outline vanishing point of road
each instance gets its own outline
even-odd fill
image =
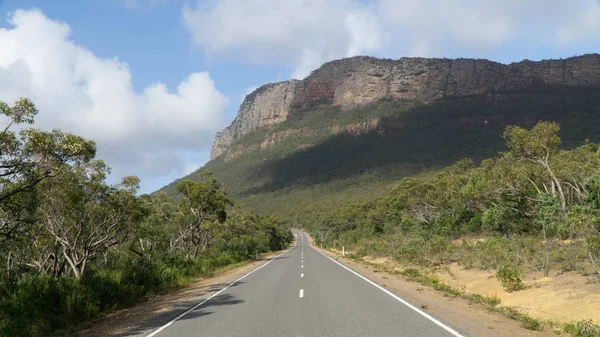
[[[463,332],[400,298],[311,247],[306,234],[296,230],[297,239],[294,247],[223,288],[164,325],[146,334],[145,337],[160,337],[173,336],[186,337],[209,336],[315,336],[433,336],[467,336]]]

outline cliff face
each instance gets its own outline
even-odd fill
[[[538,84],[553,84],[571,86],[600,86],[600,54],[592,54],[561,60],[549,60],[538,62],[524,61],[507,65],[480,59],[443,59],[403,58],[398,60],[380,59],[369,57],[354,57],[326,63],[302,81],[294,80],[264,85],[247,96],[241,105],[237,116],[231,125],[217,135],[211,151],[211,159],[215,158],[226,151],[234,140],[253,130],[273,125],[284,120],[291,114],[319,105],[326,105],[338,107],[344,110],[367,104],[385,98],[415,100],[427,104],[444,97],[452,96],[456,97],[490,93],[500,94],[515,93],[522,87]]]
[[[291,104],[296,90],[296,84],[300,81],[294,80],[269,84],[263,86],[246,96],[240,107],[237,116],[231,124],[221,132],[217,133],[211,152],[211,160],[224,152],[232,141],[246,134],[259,128],[271,126],[286,119],[289,113]]]

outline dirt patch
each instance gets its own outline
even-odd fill
[[[202,299],[221,289],[250,271],[266,263],[273,257],[284,251],[261,254],[260,259],[241,266],[221,270],[215,277],[203,279],[184,288],[146,301],[134,306],[117,311],[97,320],[85,323],[81,325],[75,335],[82,337],[127,336],[141,335],[163,325]]]
[[[363,262],[359,262],[346,258],[341,257],[339,253],[335,253],[312,246],[316,249],[334,258],[354,270],[426,311],[459,328],[468,334],[474,336],[506,337],[521,336],[525,337],[536,336],[555,336],[552,332],[544,331],[533,331],[525,329],[519,322],[489,311],[487,306],[441,292],[414,282],[407,281],[406,277],[370,267]],[[380,261],[389,264],[389,260],[374,259],[370,261]]]
[[[366,256],[362,258],[367,262],[375,264],[380,265],[387,267],[392,265],[393,264],[392,260],[388,257],[376,257]]]
[[[496,296],[501,299],[502,305],[513,306],[532,317],[561,322],[573,322],[591,318],[596,323],[600,323],[600,283],[594,281],[596,277],[588,277],[572,272],[545,278],[540,274],[531,274],[524,282],[529,288],[525,290],[509,293],[503,290],[501,284],[495,277],[494,272],[471,269],[466,270],[456,264],[451,264],[446,270],[438,272],[436,276],[446,283],[456,288],[463,289],[467,292],[480,294],[486,296]]]

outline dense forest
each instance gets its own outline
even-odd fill
[[[96,143],[58,129],[48,132],[29,127],[38,111],[29,99],[20,99],[12,105],[0,101],[0,114],[6,124],[0,135],[0,336],[45,336],[66,333],[80,322],[191,282],[201,276],[208,276],[219,268],[238,262],[254,259],[258,253],[287,248],[292,239],[291,229],[277,219],[241,212],[234,207],[234,202],[210,173],[205,171],[197,181],[179,181],[175,200],[164,193],[138,195],[139,178],[133,176],[124,178],[116,185],[107,184],[108,165],[96,157]]]

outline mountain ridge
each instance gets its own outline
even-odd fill
[[[489,101],[510,100],[512,95],[518,95],[519,88],[537,84],[575,86],[600,86],[600,54],[586,54],[565,59],[555,59],[536,61],[525,60],[508,64],[481,59],[460,58],[456,59],[436,58],[401,58],[397,60],[360,56],[331,61],[324,64],[302,80],[292,80],[265,84],[246,96],[233,122],[222,131],[217,133],[211,151],[211,160],[230,151],[229,160],[241,151],[230,146],[239,138],[255,130],[271,127],[298,113],[320,106],[333,107],[346,110],[368,105],[382,99],[411,100],[426,104],[430,104],[444,97],[465,97],[475,95],[488,95]]]

